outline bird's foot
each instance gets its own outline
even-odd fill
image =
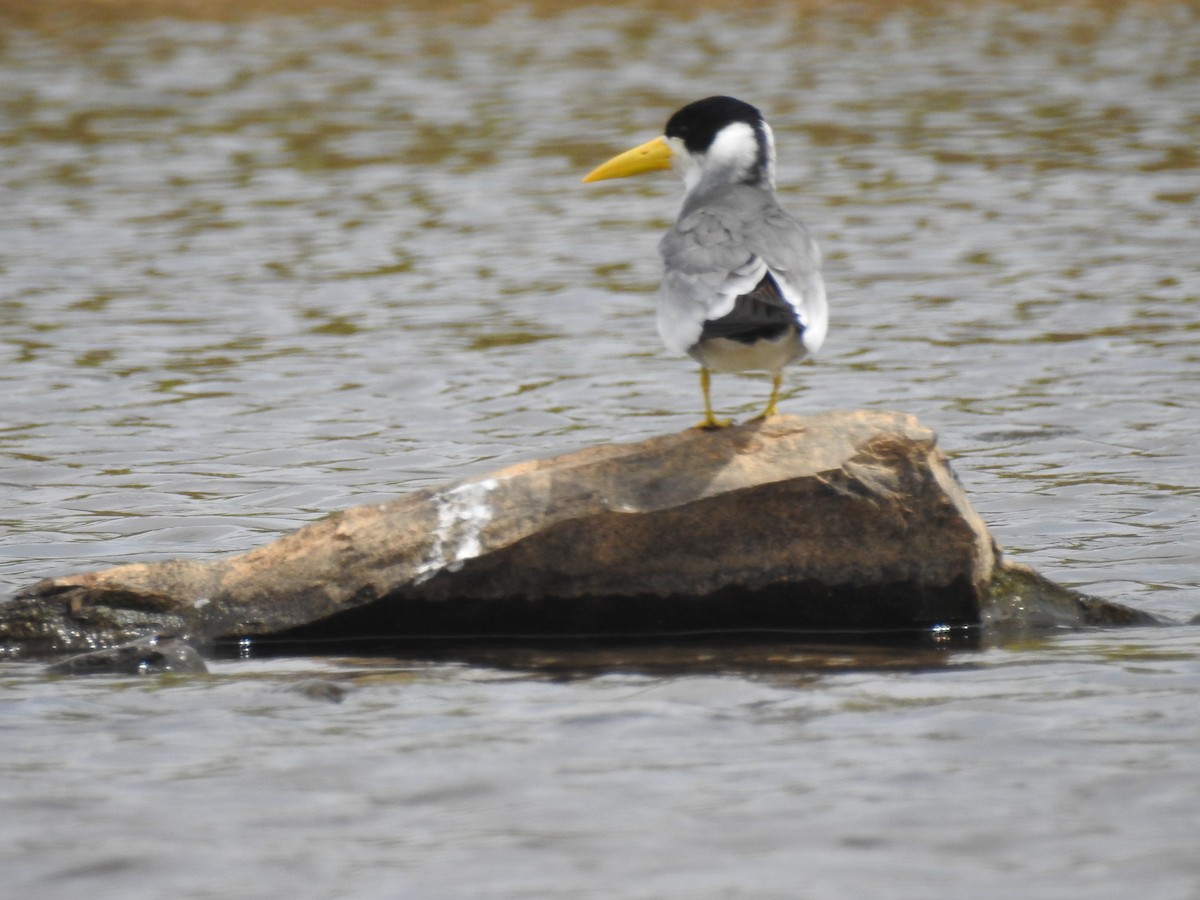
[[[772,390],[768,402],[763,412],[749,421],[754,422],[764,422],[777,415],[778,415],[777,403],[782,382],[782,372],[775,372],[773,376]]]
[[[698,430],[715,431],[729,427],[734,424],[732,419],[719,419],[708,413],[707,417],[692,428]]]

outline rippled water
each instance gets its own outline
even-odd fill
[[[685,15],[623,7],[449,17],[400,9],[191,22],[165,18],[34,28],[5,24],[0,49],[0,594],[40,577],[114,563],[245,550],[333,510],[527,458],[688,427],[700,411],[694,367],[661,349],[652,323],[657,238],[676,212],[680,185],[669,176],[583,187],[579,176],[613,152],[654,135],[675,106],[708,93],[729,92],[760,104],[776,128],[783,202],[810,224],[826,252],[833,326],[819,361],[791,371],[785,412],[865,406],[908,409],[937,429],[977,507],[1012,555],[1060,581],[1182,621],[1200,612],[1200,526],[1197,522],[1200,354],[1200,24],[1195,7],[1145,2],[1105,13],[1081,4],[1039,12],[998,4],[810,13],[803,4]],[[227,660],[192,680],[47,680],[30,664],[0,663],[0,767],[7,795],[0,836],[6,883],[36,895],[658,897],[1198,896],[1200,637],[1183,628],[1066,636],[977,652],[781,651],[777,664],[601,674],[413,660]],[[720,408],[752,415],[767,395],[762,377],[718,377]],[[349,689],[337,705],[287,689],[316,676]]]

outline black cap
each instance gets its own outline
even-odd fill
[[[761,114],[757,108],[736,98],[725,96],[713,96],[688,104],[673,114],[668,121],[665,130],[665,136],[680,138],[691,153],[701,153],[707,150],[720,130],[731,123],[742,122],[758,131],[763,121]]]

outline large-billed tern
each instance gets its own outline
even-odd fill
[[[658,297],[657,320],[659,334],[668,348],[698,360],[706,415],[700,427],[717,429],[731,423],[714,417],[710,395],[710,372],[766,371],[774,375],[770,399],[760,418],[774,416],[785,365],[818,351],[827,331],[827,306],[818,248],[807,229],[779,206],[774,191],[775,150],[772,131],[756,107],[731,97],[715,96],[691,103],[674,113],[667,122],[664,135],[619,155],[593,170],[582,180],[590,182],[674,168],[684,179],[685,195],[679,217],[658,245],[666,267]]]

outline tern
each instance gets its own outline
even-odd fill
[[[657,303],[657,330],[668,349],[699,361],[706,418],[697,427],[712,429],[732,424],[714,416],[710,393],[712,372],[766,371],[774,377],[769,401],[758,420],[775,416],[784,366],[818,352],[827,331],[827,301],[820,269],[820,250],[805,226],[781,209],[775,194],[775,150],[772,130],[756,107],[730,96],[713,96],[686,105],[670,116],[663,135],[608,160],[583,178],[586,183],[674,168],[684,181],[685,195],[679,217],[658,245],[665,266]]]

